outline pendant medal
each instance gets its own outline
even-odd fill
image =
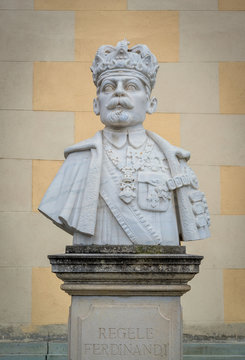
[[[120,192],[119,196],[124,202],[129,203],[136,197],[135,190],[136,190],[135,181],[135,177],[133,173],[135,172],[134,169],[127,167],[121,169],[122,173],[123,173],[123,177],[120,184],[120,188],[121,192]]]

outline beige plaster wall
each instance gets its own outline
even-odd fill
[[[71,243],[71,237],[56,227],[36,211],[39,201],[63,161],[63,148],[93,135],[101,126],[99,120],[92,112],[92,102],[95,92],[89,68],[97,46],[106,43],[113,44],[126,37],[132,44],[146,43],[157,56],[160,63],[158,78],[154,94],[159,100],[158,112],[147,118],[145,126],[177,145],[192,151],[191,165],[198,175],[201,187],[206,193],[211,213],[212,235],[210,239],[186,244],[188,252],[205,256],[200,273],[192,282],[192,291],[183,297],[184,331],[189,334],[222,335],[240,336],[244,332],[245,264],[244,228],[245,220],[245,158],[244,154],[245,112],[245,8],[243,0],[89,0],[0,0],[0,136],[1,170],[0,183],[1,201],[0,210],[1,232],[0,267],[0,330],[4,334],[11,329],[13,335],[23,333],[29,336],[33,332],[50,332],[50,325],[55,326],[52,331],[58,334],[62,325],[67,322],[69,297],[59,290],[60,282],[50,272],[46,254],[63,252],[65,245]]]

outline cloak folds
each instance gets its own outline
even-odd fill
[[[65,161],[58,173],[49,187],[39,207],[39,211],[52,220],[55,224],[71,234],[77,231],[93,237],[95,231],[97,208],[100,189],[100,180],[102,161],[102,131],[96,133],[94,137],[81,142],[70,147],[65,150]],[[202,239],[210,236],[208,227],[209,223],[207,208],[203,193],[197,190],[197,186],[189,184],[182,186],[176,188],[177,210],[181,236],[184,241]],[[168,162],[171,172],[172,178],[179,177],[188,169],[186,162],[190,156],[189,152],[172,145],[155,133],[147,131],[147,135],[156,143],[164,154]],[[200,212],[200,208],[206,209]]]

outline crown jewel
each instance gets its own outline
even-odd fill
[[[157,71],[159,67],[156,57],[154,56],[146,45],[139,44],[129,49],[128,47],[129,43],[127,40],[122,40],[117,43],[116,47],[109,45],[104,45],[100,47],[97,51],[95,58],[91,67],[91,70],[93,74],[93,80],[95,85],[98,86],[103,76],[116,71],[123,71],[127,70],[136,71],[143,80],[148,83],[151,89],[153,88],[155,83]]]

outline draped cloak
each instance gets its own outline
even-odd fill
[[[54,222],[59,227],[71,234],[78,232],[91,236],[93,236],[95,232],[97,209],[100,190],[103,145],[102,142],[102,131],[99,131],[91,138],[67,148],[64,153],[66,159],[47,191],[39,207],[39,211]],[[181,239],[185,241],[202,239],[210,236],[208,227],[209,223],[209,219],[207,210],[200,215],[194,211],[193,200],[195,206],[195,198],[202,202],[205,196],[190,184],[175,189],[177,205],[176,207]],[[147,135],[156,143],[167,159],[172,178],[179,177],[183,172],[183,168],[190,157],[190,153],[182,149],[172,145],[155,133],[146,130]]]

